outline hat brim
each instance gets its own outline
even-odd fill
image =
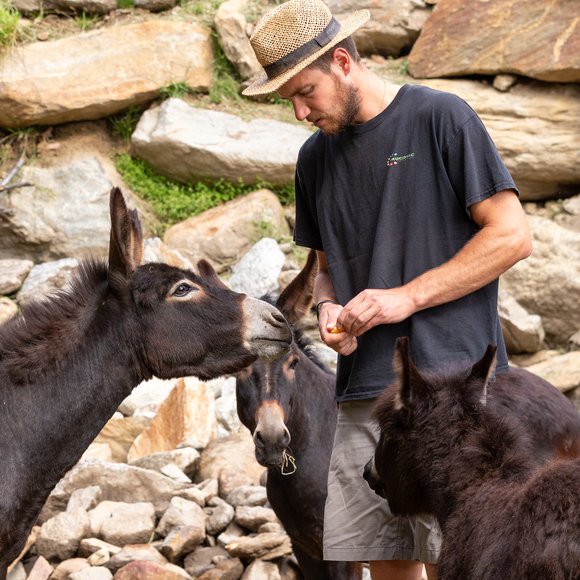
[[[298,73],[311,64],[318,58],[337,44],[349,36],[370,19],[370,13],[368,10],[359,10],[348,17],[343,19],[336,17],[341,25],[340,29],[336,36],[325,46],[290,69],[270,80],[265,73],[242,91],[242,94],[246,96],[261,95],[267,94],[275,91]]]

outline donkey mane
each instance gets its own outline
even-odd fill
[[[70,351],[77,346],[79,340],[93,321],[90,307],[91,303],[98,304],[107,288],[107,266],[105,262],[88,258],[82,261],[68,288],[59,290],[47,296],[24,305],[19,315],[0,326],[0,357],[4,362],[6,370],[13,382],[21,384],[36,376],[43,374],[63,360]],[[100,287],[102,291],[96,294],[95,290]],[[89,311],[80,316],[88,307]]]

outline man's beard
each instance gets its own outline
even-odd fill
[[[344,86],[340,83],[339,79],[335,79],[335,83],[337,87],[337,101],[336,112],[332,117],[327,119],[332,120],[332,124],[325,128],[321,128],[323,133],[333,135],[338,133],[354,123],[360,109],[360,98],[357,89],[351,85]]]

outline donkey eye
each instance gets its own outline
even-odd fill
[[[186,283],[181,283],[178,285],[173,289],[172,296],[179,297],[184,297],[188,295],[190,293],[196,289],[192,286]]]
[[[296,356],[296,358],[294,358],[289,362],[288,367],[289,370],[294,370],[299,362],[299,360]]]

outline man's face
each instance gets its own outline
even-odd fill
[[[332,63],[330,72],[326,72],[318,68],[312,67],[306,68],[284,84],[278,91],[280,96],[291,101],[293,105],[296,118],[301,121],[306,120],[314,125],[326,134],[335,134],[356,122],[356,118],[359,112],[359,98],[357,90],[349,83],[345,79],[343,75],[335,70],[336,65]]]

